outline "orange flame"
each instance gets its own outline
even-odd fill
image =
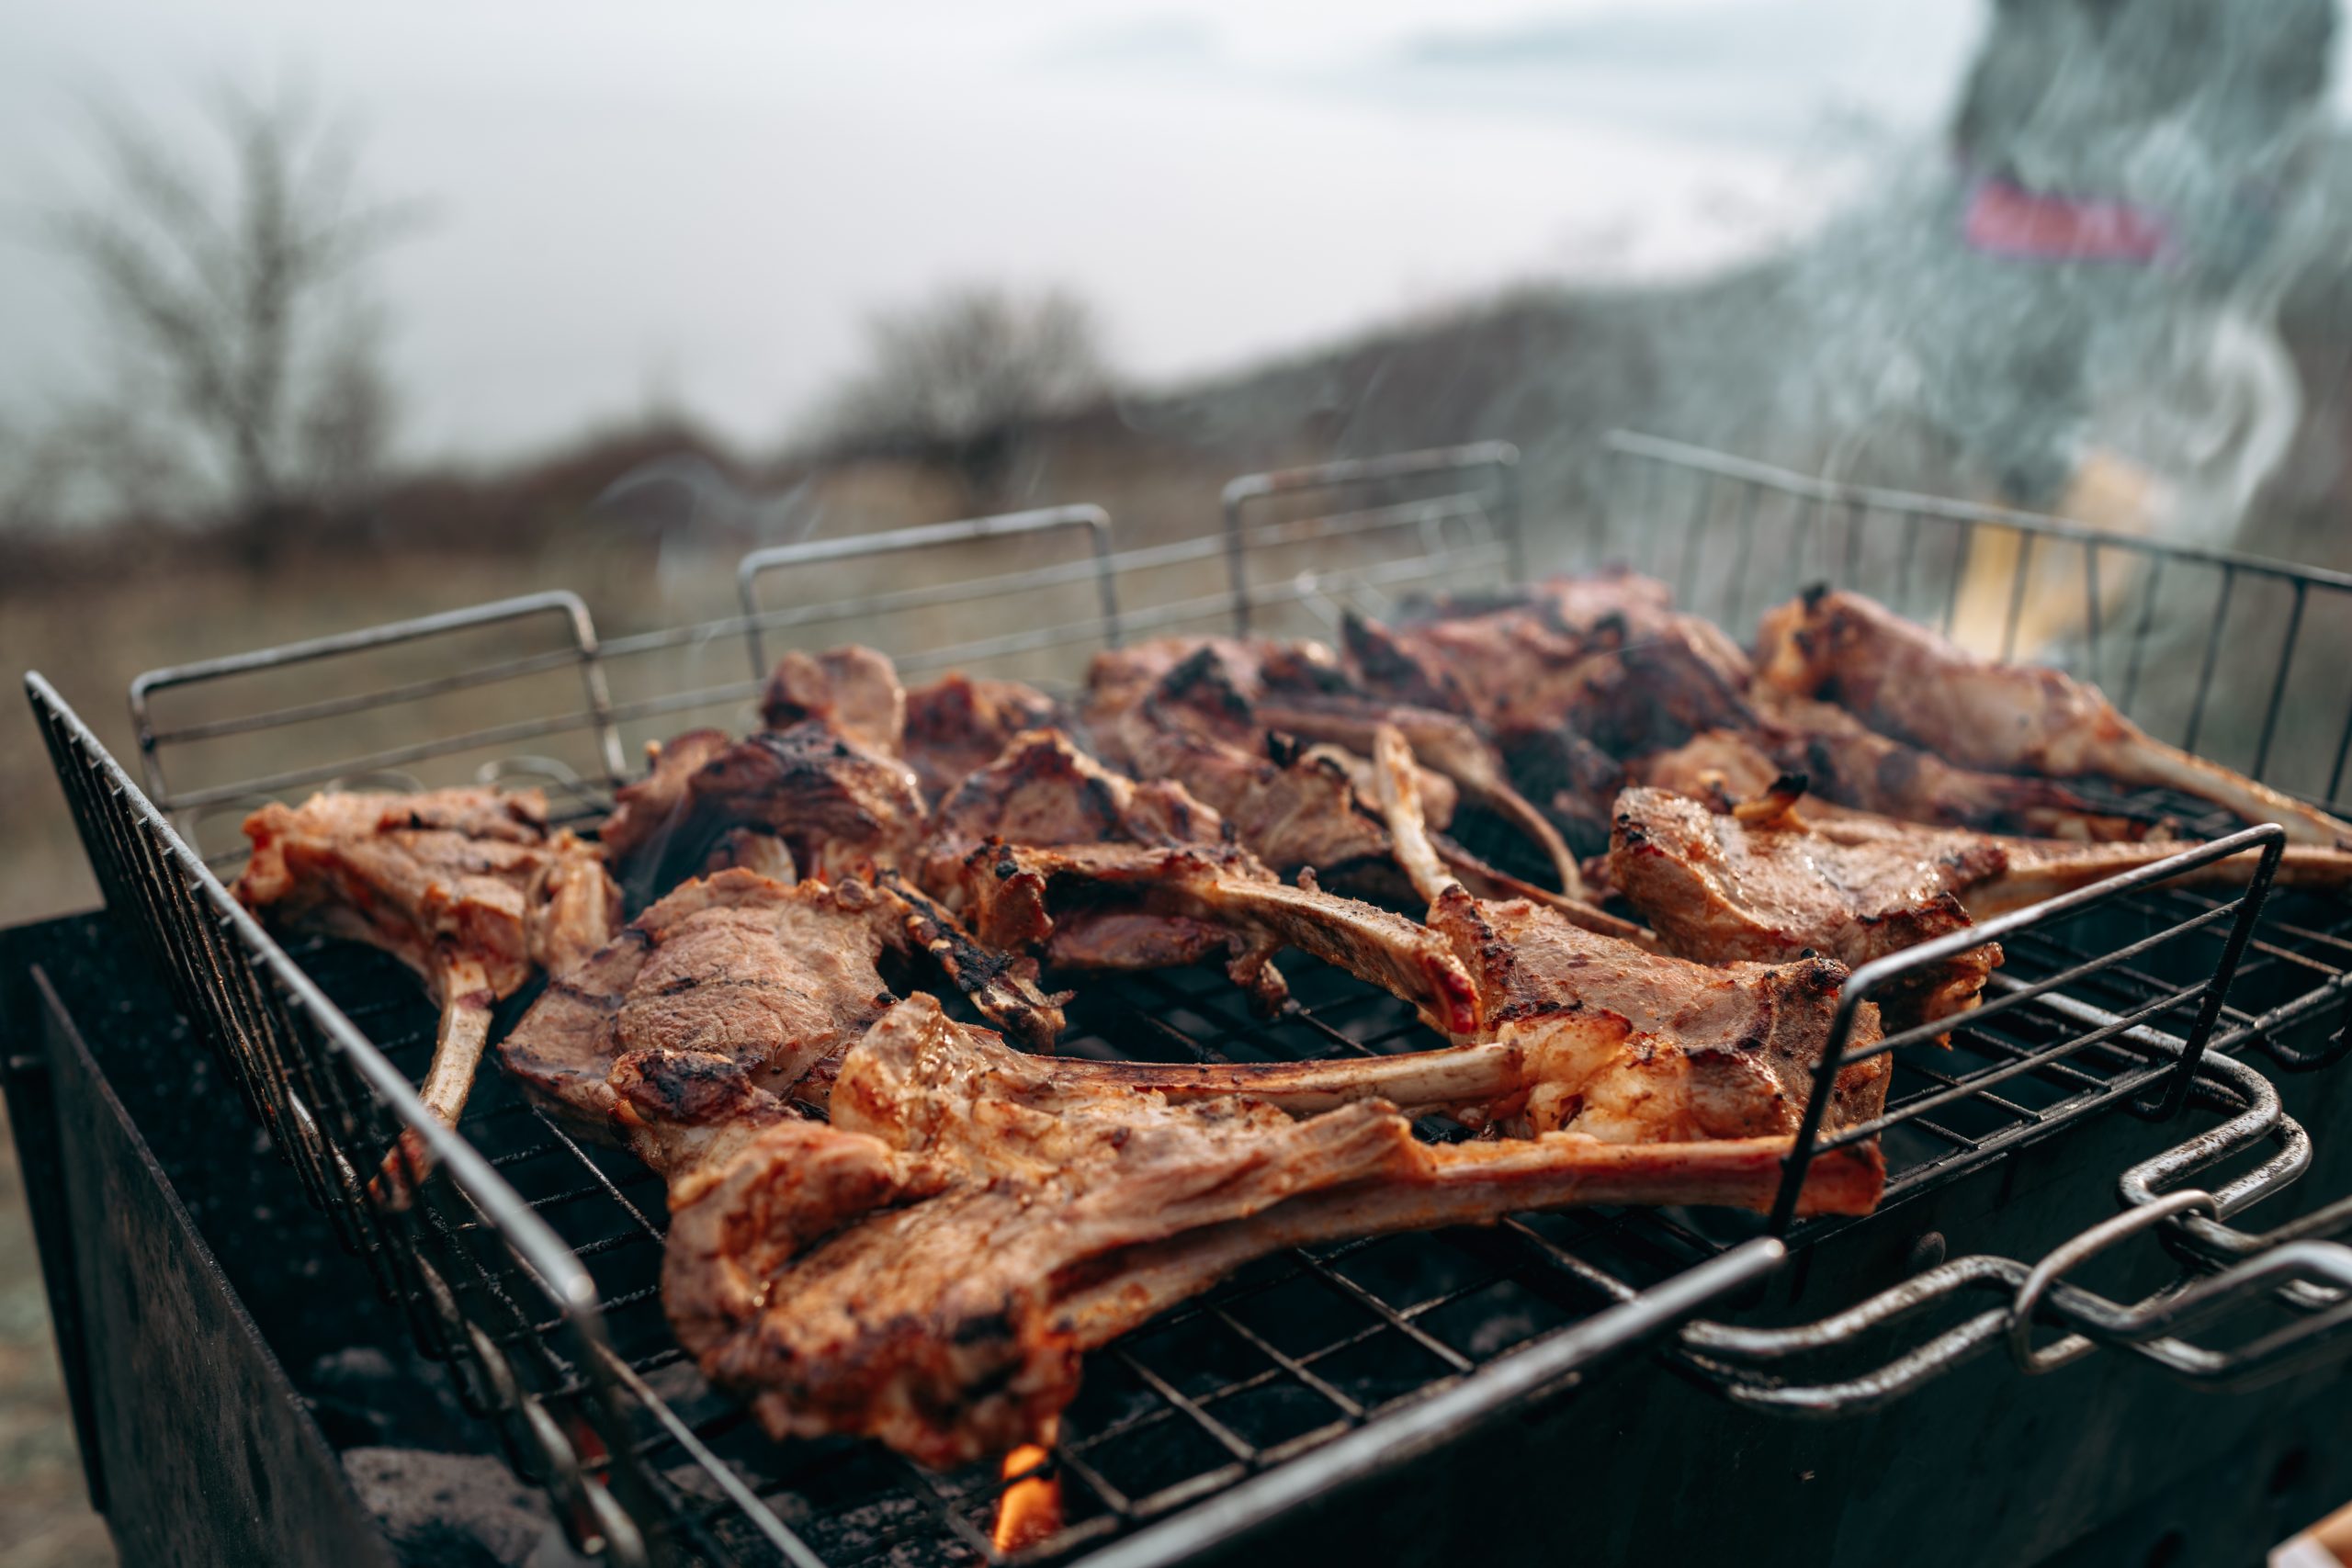
[[[1046,1464],[1049,1454],[1044,1446],[1026,1444],[1015,1448],[1005,1457],[1001,1474],[1011,1483],[1002,1495],[991,1539],[997,1551],[1010,1553],[1030,1547],[1057,1532],[1063,1525],[1060,1483],[1057,1477],[1030,1473]]]

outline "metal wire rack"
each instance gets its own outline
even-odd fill
[[[631,740],[735,710],[758,684],[722,670],[741,648],[756,677],[775,635],[815,643],[900,622],[888,644],[910,673],[958,665],[1046,678],[1126,635],[1208,625],[1330,626],[1342,607],[1389,609],[1394,590],[1490,585],[1524,553],[1509,448],[1490,446],[1235,481],[1222,535],[1119,552],[1099,511],[1075,507],[759,552],[739,572],[740,616],[604,639],[576,599],[555,593],[142,677],[131,695],[152,806],[43,682],[32,692],[112,907],[146,934],[319,1202],[505,1433],[520,1471],[548,1483],[576,1536],[618,1560],[831,1562],[1000,1560],[988,1524],[1007,1481],[991,1469],[934,1476],[860,1442],[768,1443],[738,1404],[706,1389],[670,1340],[657,1297],[663,1203],[650,1172],[558,1130],[500,1080],[484,1082],[423,1202],[387,1212],[356,1181],[402,1124],[430,1125],[407,1087],[429,1054],[434,1019],[405,972],[378,953],[329,943],[282,949],[233,903],[190,840],[270,792],[460,770],[546,782],[582,814],[625,774]],[[2006,925],[2008,987],[1940,1048],[1900,1040],[1881,1138],[1890,1162],[1889,1209],[2153,1089],[2151,1114],[2225,1119],[2156,1157],[2120,1235],[2085,1237],[2093,1249],[2154,1224],[2215,1273],[2194,1301],[2206,1316],[2287,1290],[2302,1314],[2290,1340],[2241,1354],[2199,1352],[2174,1337],[2194,1314],[2105,1303],[2027,1265],[1961,1259],[1819,1324],[1778,1330],[1690,1324],[1668,1354],[1746,1404],[1822,1412],[1894,1393],[2048,1316],[2198,1376],[2261,1370],[2325,1348],[2341,1312],[2331,1210],[2264,1237],[2220,1223],[2296,1176],[2299,1132],[2241,1054],[2256,1045],[2290,1068],[2338,1057],[2352,951],[2341,910],[2265,894],[2277,831],[2253,830],[2196,852],[2264,857],[2247,889],[2224,898],[2167,889],[2172,867],[2025,913]],[[1671,1329],[1847,1223],[1599,1209],[1271,1258],[1098,1356],[1044,1463],[1063,1483],[1067,1526],[1018,1558],[1166,1562],[1246,1530],[1298,1501],[1383,1472]],[[1364,1055],[1430,1044],[1401,1004],[1335,973],[1293,964],[1294,1010],[1260,1021],[1205,973],[1140,975],[1087,990],[1064,1049],[1127,1059],[1244,1060]],[[1811,1383],[1781,1371],[1992,1280],[2013,1302],[1860,1376]],[[2267,1140],[2279,1153],[2199,1205],[2155,1187]],[[295,761],[254,778],[233,750],[265,735]],[[1921,960],[1908,953],[1855,976],[1849,1005]],[[944,550],[952,566],[917,583],[904,563]],[[1264,571],[1288,548],[1319,565]],[[771,582],[805,591],[781,605],[763,596]],[[952,611],[985,607],[985,636]]]

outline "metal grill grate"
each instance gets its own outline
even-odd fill
[[[770,1443],[741,1405],[706,1389],[670,1340],[657,1292],[663,1206],[658,1179],[626,1157],[578,1145],[488,1074],[462,1124],[466,1155],[416,1211],[381,1212],[353,1179],[420,1111],[405,1088],[429,1056],[434,1018],[403,969],[366,949],[307,943],[289,960],[234,904],[45,686],[35,693],[112,906],[147,933],[313,1191],[505,1432],[519,1469],[548,1483],[579,1535],[624,1562],[671,1552],[717,1561],[853,1563],[994,1560],[987,1528],[1005,1483],[989,1469],[933,1476],[863,1442]],[[986,540],[1080,537],[1084,553],[984,581],[990,594],[1074,592],[1093,598],[1075,618],[975,639],[949,630],[905,660],[910,671],[1083,651],[1142,631],[1273,621],[1328,628],[1342,604],[1385,611],[1391,591],[1494,577],[1521,550],[1509,449],[1490,446],[1236,482],[1226,536],[1108,554],[1099,513],[1084,507],[768,553],[744,564],[742,616],[604,642],[561,595],[148,677],[137,705],[151,785],[170,810],[233,806],[263,788],[325,781],[354,756],[371,772],[460,766],[505,740],[585,745],[582,757],[492,758],[484,772],[557,778],[583,808],[599,797],[630,725],[671,727],[739,705],[756,684],[661,660],[946,602],[906,585],[773,607],[752,591],[765,571],[821,587],[830,577],[788,570]],[[1069,1526],[1023,1559],[1102,1549],[1121,1562],[1164,1562],[1566,1383],[1772,1269],[1785,1249],[1758,1215],[1596,1210],[1305,1250],[1262,1261],[1098,1356],[1046,1462],[1064,1484]],[[2291,1280],[2274,1262],[2352,1213],[2254,1238],[2219,1223],[2294,1176],[2294,1128],[2240,1055],[2256,1046],[2288,1067],[2323,1066],[2342,1055],[2352,928],[2342,908],[2299,898],[2188,894],[2152,875],[2030,911],[2005,929],[2004,991],[1955,1032],[1952,1047],[1899,1043],[1882,1136],[1891,1208],[2147,1091],[2206,1127],[2156,1162],[2169,1176],[2269,1140],[2286,1151],[2218,1195],[2210,1218],[2132,1200],[2199,1248],[2225,1306],[2290,1284],[2313,1315],[2302,1338],[2255,1362],[2318,1344],[2342,1303],[2326,1283],[2343,1248],[2299,1255]],[[1785,1331],[1690,1326],[1673,1356],[1746,1402],[1826,1410],[1887,1395],[2048,1314],[2200,1376],[2154,1312],[2127,1321],[2018,1264],[1965,1259],[1840,1319]],[[1434,1044],[1392,997],[1293,959],[1294,1010],[1268,1022],[1204,971],[1129,976],[1087,986],[1064,1049],[1104,1057],[1253,1061],[1385,1053]],[[523,733],[434,733],[251,777],[171,786],[177,749],[214,738],[250,737],[544,675],[577,682],[586,700]],[[448,671],[361,677],[348,694],[161,725],[147,697],[542,615],[553,607],[567,642]],[[2016,1291],[2010,1309],[1892,1362],[1861,1390],[1793,1382],[1769,1369],[1787,1358],[1842,1345],[1941,1294],[1991,1280]],[[1243,508],[1335,492],[1355,510],[1250,523]],[[1319,552],[1323,567],[1283,576],[1248,568],[1282,547]],[[1786,1247],[1802,1247],[1860,1222],[1813,1220],[1787,1228]],[[2277,833],[2258,829],[2200,854],[2266,853]],[[1852,1000],[1920,959],[1906,953],[1849,988]],[[1705,555],[1686,542],[1678,573],[1705,591]],[[1480,486],[1430,496],[1455,469],[1480,472]],[[232,996],[205,976],[242,976]]]

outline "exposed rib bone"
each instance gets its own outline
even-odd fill
[[[1308,738],[1331,741],[1370,756],[1377,731],[1385,725],[1402,733],[1418,761],[1450,779],[1481,805],[1534,841],[1553,865],[1566,897],[1581,901],[1585,896],[1578,862],[1550,820],[1510,784],[1492,749],[1465,721],[1453,716],[1399,705],[1356,703],[1345,705],[1292,703],[1271,697],[1257,704],[1257,716],[1263,724]]]
[[[1279,1250],[1340,1239],[1447,1225],[1491,1224],[1510,1213],[1594,1204],[1683,1204],[1765,1209],[1773,1201],[1793,1141],[1776,1137],[1661,1145],[1606,1144],[1559,1133],[1536,1138],[1426,1147],[1427,1164],[1411,1176],[1295,1199],[1250,1221],[1206,1228],[1168,1242],[1131,1249],[1107,1265],[1101,1279],[1064,1297],[1060,1317],[1083,1348],[1096,1348],[1212,1286],[1243,1265]],[[1815,1156],[1798,1200],[1798,1213],[1869,1213],[1884,1184],[1884,1165],[1874,1145],[1844,1145]]]
[[[1235,1096],[1180,1104],[1011,1052],[990,1035],[947,1021],[930,998],[918,996],[883,1014],[842,1062],[829,1125],[776,1120],[673,1178],[662,1298],[678,1336],[713,1382],[745,1389],[772,1435],[864,1432],[934,1466],[961,1462],[1037,1437],[1076,1394],[1081,1353],[1265,1251],[1347,1235],[1491,1220],[1522,1209],[1608,1201],[1766,1204],[1777,1190],[1785,1137],[1631,1148],[1564,1134],[1445,1148],[1417,1144],[1404,1117],[1381,1102],[1345,1105],[1295,1120],[1259,1100]],[[1875,1148],[1833,1150],[1817,1160],[1802,1196],[1810,1212],[1866,1212],[1883,1183]]]
[[[2211,761],[2154,740],[2113,707],[2098,689],[2054,670],[1984,660],[1858,594],[1816,590],[1767,615],[1759,624],[1758,678],[1793,694],[1833,700],[1878,730],[1917,743],[1964,766],[2058,777],[2100,776],[2124,783],[2169,788],[2223,806],[2252,822],[2279,822],[2296,842],[2352,849],[2352,825]]]
[[[537,966],[560,975],[604,943],[617,922],[620,899],[594,846],[547,826],[545,799],[535,790],[504,795],[487,789],[454,789],[412,795],[322,794],[293,808],[275,802],[251,814],[243,825],[254,851],[235,888],[241,900],[278,922],[368,943],[392,953],[424,978],[441,1010],[434,1055],[420,1094],[429,1111],[450,1126],[461,1113],[487,1040],[493,1003],[521,988]],[[429,1172],[423,1140],[411,1133],[386,1156],[383,1191],[398,1201]]]

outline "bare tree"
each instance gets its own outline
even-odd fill
[[[990,288],[963,288],[910,309],[876,317],[869,324],[871,364],[836,393],[826,432],[834,443],[855,449],[896,451],[946,461],[957,470],[976,505],[997,501],[1021,438],[1040,418],[1069,410],[1101,393],[1109,378],[1091,312],[1076,298],[1057,288],[1027,297]]]
[[[305,510],[341,503],[377,468],[390,431],[392,399],[380,352],[380,331],[360,288],[366,265],[414,219],[413,208],[368,202],[357,195],[358,142],[347,126],[323,117],[307,96],[281,94],[266,103],[224,90],[209,99],[207,125],[219,137],[224,169],[203,170],[184,162],[152,127],[119,108],[92,113],[105,180],[103,193],[55,217],[54,236],[80,266],[107,324],[156,380],[158,391],[218,480],[227,517],[256,560],[280,549]]]

